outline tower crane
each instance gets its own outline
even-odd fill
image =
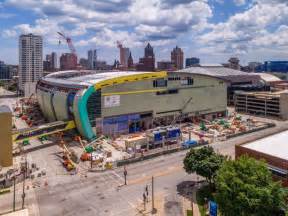
[[[77,56],[75,47],[74,46],[72,42],[72,39],[64,34],[65,33],[57,32],[67,43],[71,53]],[[60,41],[59,42],[60,44]]]

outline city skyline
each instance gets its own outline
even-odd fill
[[[287,24],[288,6],[284,1],[278,0],[269,1],[265,0],[203,0],[195,1],[151,0],[147,1],[119,0],[112,0],[104,2],[94,1],[88,1],[82,2],[77,0],[56,2],[50,1],[40,2],[32,0],[27,0],[19,2],[14,0],[0,1],[0,12],[1,48],[0,59],[13,65],[18,63],[17,37],[22,33],[33,33],[43,36],[44,44],[44,55],[56,51],[58,56],[68,51],[68,47],[63,43],[59,45],[59,38],[56,31],[63,31],[72,38],[80,58],[85,57],[88,49],[99,49],[99,59],[104,60],[111,64],[116,59],[120,59],[116,41],[121,41],[125,47],[129,47],[136,62],[142,55],[142,50],[149,41],[154,48],[157,61],[169,59],[170,50],[177,45],[182,48],[186,57],[197,56],[205,63],[225,63],[229,57],[234,56],[238,57],[243,65],[251,61],[280,60],[287,59],[286,47],[288,43],[288,28]]]

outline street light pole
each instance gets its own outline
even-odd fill
[[[27,159],[25,162],[25,166],[23,174],[23,182],[22,197],[22,209],[24,209],[25,199],[26,194],[25,193],[25,182],[26,178],[27,166]]]
[[[124,180],[125,180],[124,184],[127,185],[127,173],[128,175],[125,165],[124,168],[124,174],[123,172],[124,176]]]
[[[154,204],[154,176],[152,176],[152,214],[155,214],[157,211]]]

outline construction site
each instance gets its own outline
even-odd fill
[[[134,160],[152,156],[162,152],[170,152],[182,150],[201,145],[210,144],[220,141],[224,141],[232,137],[274,126],[265,122],[257,121],[250,117],[243,117],[233,112],[227,112],[227,114],[220,116],[194,116],[189,118],[187,115],[179,114],[172,119],[166,118],[157,121],[153,120],[153,126],[149,129],[140,128],[141,123],[130,120],[130,129],[124,133],[116,132],[105,134],[100,134],[93,139],[88,139],[81,134],[77,129],[74,121],[63,121],[47,122],[43,116],[41,109],[35,96],[29,98],[23,98],[17,101],[13,108],[13,116],[11,136],[13,144],[13,148],[10,156],[6,155],[7,160],[11,160],[12,153],[19,169],[26,163],[29,152],[44,151],[46,147],[57,146],[53,154],[58,161],[55,165],[62,165],[64,169],[60,172],[66,170],[69,174],[86,173],[89,171],[100,171],[112,169]],[[11,185],[11,181],[2,181],[2,184]],[[119,123],[123,129],[123,121]],[[35,163],[30,161],[30,165]]]
[[[37,85],[37,93],[27,98],[17,98],[7,107],[1,109],[0,122],[5,122],[1,142],[1,167],[0,184],[2,197],[13,197],[13,190],[16,190],[16,202],[25,205],[25,193],[33,197],[35,192],[41,198],[39,206],[48,195],[42,195],[42,191],[56,187],[67,187],[74,182],[94,182],[94,178],[106,178],[102,181],[111,184],[118,191],[124,184],[122,169],[127,170],[130,175],[130,167],[140,161],[150,161],[154,158],[173,157],[180,163],[182,158],[178,154],[184,153],[190,148],[205,145],[213,145],[226,142],[236,137],[273,127],[273,123],[249,116],[237,113],[226,105],[226,85],[221,79],[205,75],[173,72],[148,73],[122,72],[90,73],[72,71],[70,72],[60,72],[43,78]],[[4,209],[10,210],[12,205],[6,205]],[[80,192],[84,189],[77,183]],[[151,167],[158,167],[157,162]],[[40,209],[41,213],[45,215],[44,210]],[[130,185],[134,180],[128,180]],[[136,197],[132,192],[131,198]]]

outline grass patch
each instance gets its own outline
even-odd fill
[[[209,186],[210,185],[206,185],[204,186],[198,190],[196,194],[196,198],[199,209],[201,216],[205,216],[207,209],[206,211],[204,204],[205,206],[205,198],[207,198],[207,201],[212,200],[214,200],[214,198]]]

